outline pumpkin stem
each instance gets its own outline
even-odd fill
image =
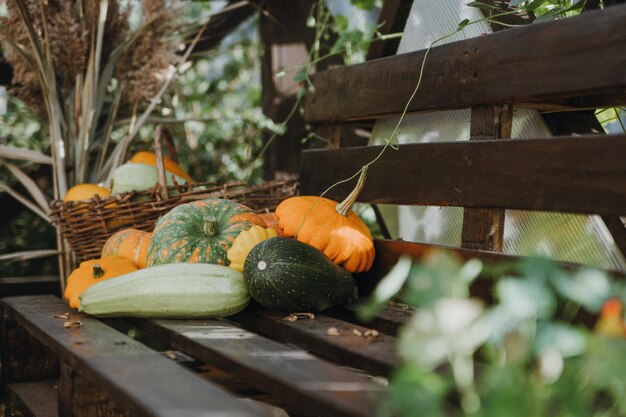
[[[96,279],[100,278],[104,275],[105,271],[102,268],[99,263],[95,263],[93,266],[92,273],[93,278]]]
[[[367,165],[362,167],[360,176],[355,187],[349,195],[340,203],[336,204],[336,211],[342,215],[347,216],[350,209],[358,197],[362,189],[365,184],[367,169]]]
[[[207,217],[203,225],[203,230],[204,234],[208,237],[216,235],[218,232],[218,223],[216,218],[211,216],[212,217]]]

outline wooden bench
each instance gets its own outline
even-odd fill
[[[12,412],[30,416],[281,416],[376,416],[378,399],[386,393],[385,378],[395,366],[396,330],[410,318],[410,311],[391,304],[370,323],[360,323],[355,315],[356,305],[341,306],[317,315],[315,319],[285,320],[286,315],[253,306],[226,320],[179,321],[126,319],[100,320],[73,312],[59,299],[49,294],[6,298],[2,302],[2,367],[3,393]],[[372,165],[360,202],[372,203],[466,206],[465,248],[438,248],[467,258],[477,257],[490,263],[512,259],[500,253],[504,208],[603,214],[618,243],[626,241],[621,216],[626,214],[626,176],[625,171],[626,135],[603,138],[584,137],[532,140],[498,140],[510,136],[510,113],[513,105],[555,109],[626,104],[626,24],[626,6],[618,6],[567,20],[531,26],[433,48],[427,58],[421,91],[409,107],[410,112],[472,107],[472,134],[479,142],[404,145]],[[339,144],[342,124],[401,113],[416,82],[425,50],[315,74],[315,91],[306,97],[306,119]],[[302,157],[302,194],[318,194],[339,179],[350,176],[379,151],[377,147],[306,151]],[[403,253],[419,258],[433,249],[432,245],[386,240],[376,240],[377,257],[373,270],[356,278],[364,297]],[[350,184],[332,189],[330,197],[344,197]],[[376,338],[363,337],[370,327],[380,332]],[[498,57],[498,70],[485,57]],[[420,178],[415,181],[390,181],[390,179]]]

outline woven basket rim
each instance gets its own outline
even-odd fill
[[[175,183],[167,187],[168,191],[177,192],[176,194],[170,194],[167,199],[163,199],[158,192],[158,186],[156,183],[151,189],[140,190],[136,190],[103,197],[96,195],[89,199],[74,201],[65,201],[61,199],[56,199],[50,202],[50,208],[53,212],[64,209],[69,210],[80,207],[81,211],[85,209],[85,206],[98,205],[115,207],[119,209],[122,204],[135,205],[144,205],[156,202],[174,201],[184,199],[188,196],[198,197],[199,194],[207,194],[240,188],[243,195],[250,194],[267,189],[274,188],[296,186],[298,185],[298,180],[296,176],[288,179],[278,180],[271,180],[255,185],[250,185],[242,181],[231,181],[220,184],[219,182],[213,181],[181,184]],[[134,198],[144,196],[151,198],[149,200],[137,201],[132,201]]]

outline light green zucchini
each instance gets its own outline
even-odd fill
[[[224,266],[198,263],[177,263],[175,264],[165,264],[143,269],[92,285],[80,296],[81,306],[80,311],[99,317],[187,318],[200,318],[223,317],[234,314],[245,308],[249,301],[249,294],[244,282],[242,273]]]

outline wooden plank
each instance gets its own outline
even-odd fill
[[[11,384],[8,388],[9,396],[12,407],[16,407],[25,417],[58,417],[57,386],[57,380],[47,381]]]
[[[419,92],[409,105],[409,112],[465,108],[478,105],[515,103],[521,105],[525,103],[549,103],[568,97],[571,105],[577,105],[577,98],[603,94],[607,101],[613,94],[613,101],[626,103],[626,72],[618,70],[626,65],[626,50],[622,47],[626,42],[626,4],[599,11],[593,11],[576,17],[535,25],[531,25],[434,47],[427,56]],[[402,112],[416,86],[421,66],[426,52],[423,50],[380,59],[352,66],[335,68],[311,76],[316,89],[305,98],[305,121],[313,123],[380,117]]]
[[[385,0],[379,16],[377,25],[379,26],[378,32],[382,35],[386,35],[394,33],[399,33],[403,32],[411,9],[413,1],[401,0]],[[370,44],[367,55],[367,61],[396,54],[400,41],[400,37],[396,38],[379,41],[375,41]]]
[[[112,401],[104,387],[87,377],[78,369],[65,362],[61,364],[61,372],[58,387],[58,393],[59,417],[132,417],[132,414],[122,408]]]
[[[280,395],[294,410],[321,415],[344,416],[376,416],[376,395],[384,392],[385,388],[345,369],[319,359],[305,351],[276,342],[243,329],[225,321],[213,320],[194,321],[190,320],[133,320],[133,324],[153,335],[168,341],[172,347],[200,360],[225,370],[251,386],[262,391]]]
[[[434,251],[441,251],[465,261],[475,258],[480,260],[487,264],[517,263],[525,259],[524,257],[486,251],[446,247],[437,245],[409,242],[401,240],[383,240],[375,239],[376,258],[370,271],[356,275],[355,279],[359,282],[359,294],[363,296],[369,295],[378,283],[397,262],[401,255],[406,255],[416,259],[421,259]],[[555,262],[555,264],[565,269],[574,270],[588,267],[571,263]],[[626,271],[604,270],[612,277],[622,280],[626,280]]]
[[[357,314],[359,310],[367,300],[363,300],[358,302],[340,306],[330,309],[324,311],[324,315],[364,326],[392,336],[396,336],[400,327],[409,322],[412,316],[413,310],[408,306],[392,303],[388,305],[371,320],[367,321],[362,321]]]
[[[626,226],[621,218],[616,216],[602,216],[602,219],[613,238],[616,245],[622,254],[626,257]]]
[[[597,136],[562,138],[499,140],[487,141],[439,143],[424,143],[401,145],[398,151],[388,150],[378,161],[370,166],[366,184],[357,201],[372,203],[502,208],[616,215],[624,215],[626,210],[626,171],[622,156],[626,154],[626,134],[604,137]],[[301,195],[313,195],[320,193],[339,180],[350,177],[364,164],[374,159],[382,148],[378,146],[333,150],[312,150],[303,153],[301,172]],[[332,189],[327,196],[339,200],[346,196],[355,184],[345,183]]]
[[[391,336],[382,334],[372,339],[363,337],[368,328],[329,317],[322,314],[317,314],[314,320],[306,320],[288,321],[284,320],[287,314],[262,309],[249,307],[241,313],[228,318],[244,328],[284,343],[292,344],[319,356],[337,363],[366,371],[375,375],[388,375],[393,369],[396,363],[395,347],[396,339]],[[329,329],[335,328],[339,335],[329,335]],[[361,336],[355,334],[354,330],[360,332]]]
[[[462,248],[497,251],[502,251],[504,238],[505,209],[465,208],[463,216],[462,235]],[[470,141],[509,138],[511,137],[513,111],[511,104],[501,106],[476,106],[471,109]]]
[[[60,284],[59,277],[55,275],[49,275],[45,276],[6,277],[0,277],[0,299],[8,296],[23,295],[48,294],[59,294],[60,290]]]
[[[67,367],[79,372],[81,377],[106,391],[110,399],[134,416],[170,416],[185,417],[234,415],[239,416],[259,416],[252,409],[240,403],[223,390],[180,366],[140,343],[122,334],[96,319],[82,314],[76,314],[62,301],[52,296],[24,296],[5,298],[2,302],[4,306],[4,320],[15,321],[36,338],[58,354]],[[69,322],[82,322],[81,326],[64,327],[65,319],[56,318],[65,313],[70,313]],[[20,348],[16,346],[10,346],[13,351]]]
[[[24,330],[20,324],[2,317],[1,353],[0,352],[3,394],[6,394],[5,390],[9,383],[31,382],[44,379],[49,380],[58,379],[59,373],[59,365],[57,356],[39,340]]]

